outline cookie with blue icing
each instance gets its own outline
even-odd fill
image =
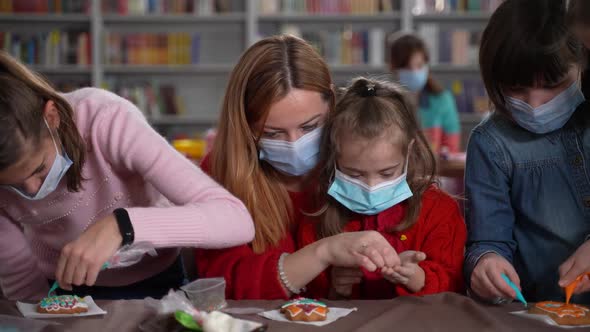
[[[81,298],[77,296],[73,295],[62,295],[60,296],[52,296],[44,298],[39,304],[37,308],[37,312],[41,313],[54,314],[74,314],[87,312],[89,307],[87,303]]]

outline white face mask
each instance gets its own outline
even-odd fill
[[[40,200],[46,197],[51,193],[55,191],[61,180],[73,163],[64,150],[63,157],[59,152],[54,136],[46,121],[45,123],[49,130],[56,152],[56,157],[49,172],[45,178],[38,192],[33,196],[31,196],[14,187],[10,186],[10,188],[24,198],[31,200]]]
[[[525,102],[519,99],[511,97],[506,98],[510,110],[514,120],[523,128],[534,133],[543,134],[554,131],[563,127],[571,117],[578,107],[585,99],[579,87],[577,82],[573,82],[569,87],[560,93],[548,102],[536,108],[534,108]]]
[[[315,167],[318,161],[319,149],[322,133],[322,127],[319,127],[299,138],[297,141],[292,142],[269,139],[260,139],[260,147],[259,158],[266,161],[281,172],[296,176],[300,176],[306,174]]]

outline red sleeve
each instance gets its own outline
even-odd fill
[[[420,292],[412,293],[402,286],[396,285],[397,295],[425,295],[449,291],[454,292],[461,292],[464,287],[462,275],[462,270],[464,255],[464,248],[467,236],[466,227],[456,202],[448,195],[437,189],[430,189],[425,195],[423,210],[420,219],[423,237],[414,250],[422,251],[427,255],[427,259],[419,264],[425,272],[425,286]],[[427,205],[433,205],[430,210]]]
[[[205,172],[205,173],[210,174],[210,154],[207,154],[202,160],[200,164],[201,169]]]
[[[249,245],[243,245],[231,248],[215,250],[209,250],[197,249],[195,253],[196,263],[199,276],[204,278],[217,277],[224,277],[226,282],[226,298],[235,300],[248,299],[287,299],[288,297],[278,277],[278,262],[280,255],[284,252],[292,252],[294,248],[293,240],[288,236],[280,242],[276,248],[270,249],[260,254],[255,254]],[[204,172],[210,173],[210,153],[203,158],[200,166]]]
[[[196,265],[198,270],[199,276],[204,278],[219,277],[224,277],[226,281],[226,298],[235,300],[250,299],[288,299],[288,295],[283,288],[278,277],[278,261],[281,254],[287,251],[292,252],[292,250],[282,250],[278,248],[270,249],[261,254],[255,254],[248,244],[236,247],[217,250],[196,250]],[[284,245],[290,242],[290,238],[282,241]]]

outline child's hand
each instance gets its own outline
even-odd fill
[[[393,283],[404,285],[409,290],[414,293],[419,291],[424,287],[425,279],[425,274],[423,269],[417,264],[426,259],[426,254],[418,251],[406,251],[399,254],[401,265],[390,267],[385,267],[381,269],[383,277]]]
[[[391,245],[379,232],[373,231],[361,231],[359,232],[345,232],[325,238],[317,242],[317,256],[326,266],[330,265],[344,267],[362,267],[370,271],[374,271],[385,266],[394,266],[399,265],[400,260],[395,250]]]
[[[513,283],[520,289],[520,279],[513,266],[503,257],[495,253],[487,253],[480,258],[471,275],[471,288],[480,299],[494,301],[500,299],[514,299],[517,293],[502,279],[501,274],[506,274]]]
[[[359,284],[361,282],[363,275],[362,271],[358,268],[332,267],[331,273],[332,285],[333,290],[340,296],[349,297],[352,292],[352,288],[355,284]]]
[[[122,238],[115,216],[112,214],[92,225],[75,240],[65,245],[62,250],[56,269],[56,279],[63,290],[72,290],[72,284],[77,286],[84,285],[93,286],[104,263],[108,261],[121,246]]]
[[[565,287],[575,280],[579,275],[590,272],[590,241],[587,241],[579,247],[574,254],[567,259],[559,268],[560,279],[559,284],[561,287]],[[590,290],[590,280],[586,275],[578,284],[574,291],[575,294],[586,292]]]

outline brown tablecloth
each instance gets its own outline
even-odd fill
[[[256,315],[243,315],[238,317],[262,322],[268,325],[268,331],[390,331],[410,332],[415,331],[472,331],[476,332],[493,331],[564,331],[563,329],[550,326],[541,322],[509,314],[510,311],[522,310],[522,305],[515,303],[504,306],[492,306],[479,304],[469,298],[456,294],[444,293],[425,297],[403,297],[392,300],[342,301],[325,301],[328,305],[336,307],[358,307],[357,311],[324,327],[317,327],[298,324],[271,321]],[[138,326],[152,315],[144,306],[143,301],[96,301],[100,306],[108,312],[107,316],[60,319],[52,319],[64,325],[55,328],[45,329],[49,331],[82,331],[86,332],[129,331],[138,331]],[[268,309],[277,308],[284,301],[229,301],[229,307],[258,307]],[[20,315],[13,302],[0,301],[0,315]],[[588,331],[589,329],[576,328],[565,331]]]

